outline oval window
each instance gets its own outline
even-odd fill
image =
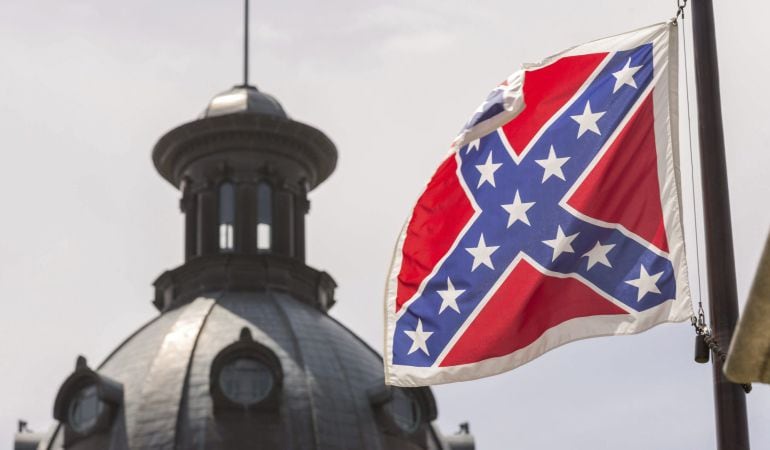
[[[238,357],[226,363],[222,368],[219,375],[219,386],[221,390],[228,399],[244,406],[252,405],[266,398],[274,385],[273,373],[265,364],[255,358],[245,357]]]
[[[419,428],[421,417],[419,404],[411,393],[402,389],[394,389],[391,400],[385,405],[385,409],[391,417],[393,421],[400,430],[408,434],[415,432]]]
[[[82,388],[75,394],[70,402],[68,409],[68,417],[69,423],[73,430],[81,434],[86,434],[96,425],[98,420],[104,409],[104,403],[99,397],[96,385],[91,384]]]

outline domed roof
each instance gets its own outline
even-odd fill
[[[215,96],[210,102],[201,116],[201,118],[218,116],[235,113],[258,114],[268,115],[286,118],[288,117],[281,105],[273,96],[259,91],[256,87],[248,85],[240,85],[232,88]]]
[[[384,386],[382,362],[379,356],[351,332],[329,316],[285,293],[267,291],[212,293],[161,315],[139,330],[116,349],[98,370],[98,376],[122,384],[122,401],[111,414],[112,420],[101,433],[67,445],[68,449],[92,448],[115,449],[181,448],[193,450],[242,448],[248,441],[260,448],[330,449],[335,448],[362,448],[378,450],[432,448],[465,448],[443,442],[430,423],[435,417],[435,404],[428,388],[395,392]],[[245,337],[248,342],[272,354],[280,376],[273,406],[266,410],[246,408],[221,410],[215,387],[223,375],[214,375],[222,354]],[[66,438],[63,425],[50,438],[52,449],[62,449]],[[395,404],[397,397],[404,398],[405,394],[416,399],[412,407]],[[412,431],[403,432],[404,418],[416,421]],[[403,414],[390,421],[382,419],[387,414]],[[235,382],[235,389],[248,389],[244,383]]]

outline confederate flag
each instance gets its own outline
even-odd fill
[[[515,73],[493,90],[471,117],[418,200],[398,240],[389,277],[386,299],[385,382],[405,386],[445,383],[488,376],[517,367],[564,343],[589,337],[638,333],[662,322],[686,320],[691,313],[680,211],[678,177],[676,32],[670,22],[574,47]]]

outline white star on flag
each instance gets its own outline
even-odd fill
[[[428,339],[434,332],[430,332],[424,331],[422,326],[421,319],[418,319],[418,323],[416,329],[413,331],[404,330],[404,332],[412,340],[412,344],[407,354],[412,354],[418,349],[422,350],[426,355],[430,356],[428,350],[426,343]]]
[[[468,148],[467,149],[466,154],[472,152],[470,151],[478,150],[480,145],[480,139],[475,139],[468,144]]]
[[[520,221],[530,226],[530,224],[528,217],[526,213],[536,202],[522,202],[520,198],[518,190],[516,190],[513,203],[500,205],[509,215],[507,226],[509,229],[516,221]]]
[[[579,128],[577,137],[579,138],[587,131],[591,131],[599,135],[601,135],[597,122],[606,112],[592,112],[590,105],[590,101],[587,101],[584,110],[583,114],[570,116],[579,124]]]
[[[450,278],[447,278],[447,290],[441,290],[437,292],[442,299],[442,302],[440,306],[439,314],[443,313],[444,310],[448,307],[459,313],[460,312],[459,308],[457,304],[457,298],[466,291],[464,290],[459,290],[455,288]]]
[[[576,238],[579,233],[576,233],[572,235],[566,236],[560,226],[558,226],[556,236],[554,239],[542,241],[542,242],[553,249],[552,262],[562,253],[574,253],[574,250],[571,244]]]
[[[617,92],[622,86],[627,85],[637,89],[636,83],[633,77],[643,66],[630,67],[631,62],[631,58],[629,58],[626,63],[624,67],[618,71],[611,74],[616,78],[613,90],[613,93]]]
[[[594,247],[581,257],[588,257],[588,262],[587,269],[590,270],[596,263],[600,263],[608,267],[612,267],[607,257],[608,252],[613,248],[614,248],[615,244],[610,244],[602,245],[598,240]]]
[[[657,286],[657,282],[664,272],[661,272],[651,275],[649,274],[643,265],[640,265],[640,271],[639,278],[625,281],[626,283],[635,287],[638,289],[637,296],[638,303],[646,294],[652,292],[660,295],[660,291]]]
[[[491,150],[486,161],[484,164],[475,166],[480,173],[480,176],[477,188],[480,188],[486,181],[494,187],[495,185],[494,173],[495,173],[503,163],[493,163],[492,158],[492,153]]]
[[[543,177],[541,183],[543,183],[552,176],[556,176],[556,177],[566,181],[561,167],[571,158],[569,157],[557,157],[553,146],[551,146],[549,152],[548,159],[536,160],[534,161],[544,169]]]
[[[482,264],[490,269],[494,269],[491,259],[491,254],[495,252],[500,246],[487,246],[483,234],[481,234],[479,240],[478,247],[465,248],[473,257],[473,262],[471,271],[473,271]]]

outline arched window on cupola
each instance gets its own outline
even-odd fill
[[[219,187],[218,205],[219,211],[219,247],[221,251],[226,252],[233,251],[234,247],[235,200],[235,185],[228,181],[223,183]]]
[[[263,181],[258,184],[257,189],[257,227],[256,231],[257,235],[257,250],[260,252],[267,252],[271,250],[272,230],[272,187],[268,183]]]

